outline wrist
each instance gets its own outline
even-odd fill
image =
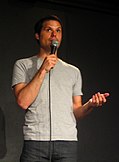
[[[39,75],[44,76],[48,71],[45,69],[40,68],[39,71]]]
[[[93,108],[92,101],[92,97],[90,100],[89,98],[88,105],[88,109]]]

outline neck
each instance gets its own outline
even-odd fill
[[[47,51],[41,48],[40,49],[37,55],[37,56],[43,59],[47,56],[50,55],[50,51]],[[57,51],[56,54],[54,55],[57,55]]]

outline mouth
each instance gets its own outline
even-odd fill
[[[55,38],[57,37],[54,37],[50,38],[51,43],[53,41],[59,41]]]

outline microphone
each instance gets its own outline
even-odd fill
[[[53,40],[51,43],[51,53],[49,54],[55,54],[59,43],[57,42],[59,41]]]

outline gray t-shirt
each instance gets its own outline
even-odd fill
[[[50,138],[50,127],[52,132],[51,139],[54,140],[60,140],[77,141],[77,135],[76,120],[73,111],[72,96],[75,96],[82,95],[82,80],[80,70],[76,67],[65,62],[60,59],[59,59],[57,63],[54,68],[50,71],[50,92],[51,122],[51,128],[50,125],[49,102],[49,73],[47,73],[41,87],[38,95],[34,102],[30,105],[26,111],[25,116],[25,120],[23,128],[24,139],[27,140],[37,140],[48,141]],[[37,56],[33,56],[29,58],[21,59],[17,60],[14,65],[13,71],[12,86],[22,82],[29,83],[42,64],[43,60],[37,57]]]

